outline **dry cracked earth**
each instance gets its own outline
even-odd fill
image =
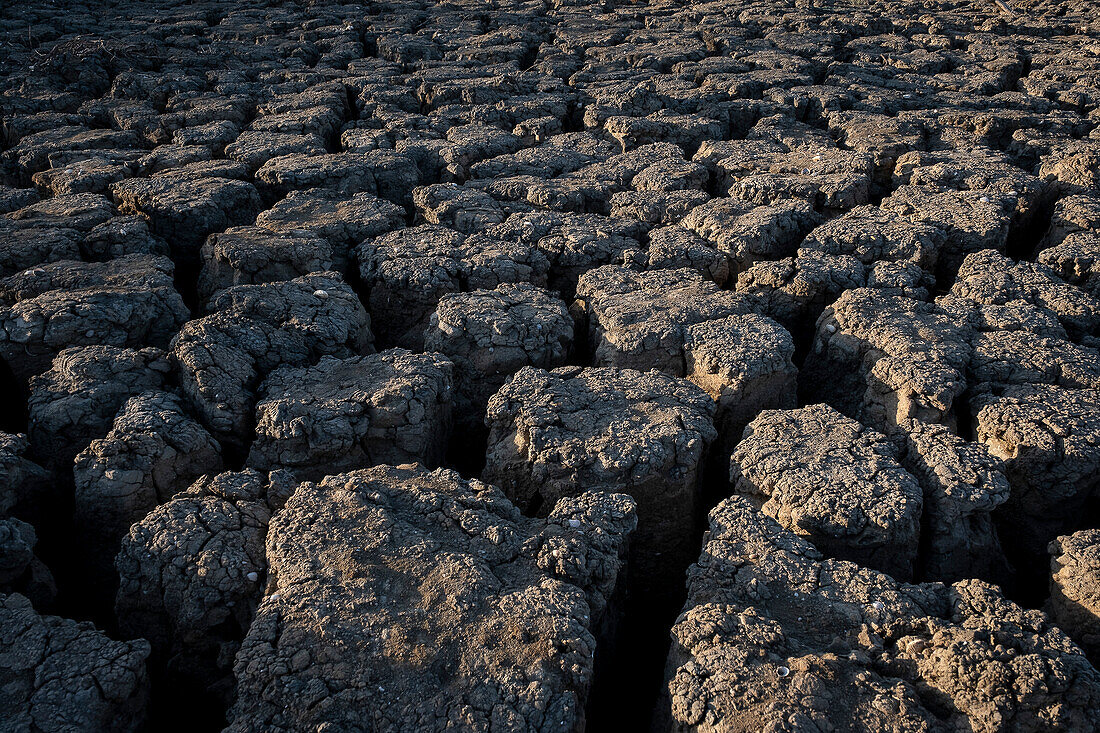
[[[886,0],[881,2],[625,0],[325,1],[21,0],[0,6],[0,690],[0,731],[678,731],[1082,731],[1100,728],[1100,8],[1096,0]]]

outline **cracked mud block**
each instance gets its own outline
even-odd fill
[[[618,264],[642,255],[640,240],[645,229],[639,222],[628,219],[616,219],[593,214],[585,214],[537,211],[527,214],[513,214],[502,224],[487,230],[486,234],[506,241],[517,241],[534,245],[549,261],[547,284],[549,289],[558,291],[567,303],[574,297],[579,277],[588,271],[605,264]]]
[[[202,265],[197,284],[197,293],[201,303],[206,303],[228,287],[245,284],[258,284],[283,281],[314,272],[345,271],[347,266],[347,250],[336,252],[328,240],[315,233],[306,231],[279,233],[260,227],[233,227],[220,234],[211,234],[199,253]]]
[[[311,189],[291,192],[283,199],[257,217],[256,225],[282,234],[293,235],[300,231],[313,232],[327,239],[339,257],[349,258],[353,248],[365,239],[377,236],[404,225],[405,211],[395,204],[368,193],[345,194],[324,189]]]
[[[870,288],[844,291],[819,319],[814,344],[804,367],[808,384],[815,394],[850,416],[858,417],[867,424],[886,430],[910,420],[951,425],[955,424],[954,402],[966,389],[966,370],[970,361],[973,329],[969,322],[935,304],[887,294]]]
[[[144,726],[149,692],[146,663],[150,648],[145,640],[122,642],[111,640],[90,623],[38,614],[24,596],[14,594],[0,597],[0,699],[0,708],[5,711],[5,726],[13,730],[37,730],[53,733],[64,731],[95,730],[123,733],[140,730]]]
[[[20,227],[7,220],[0,219],[0,276],[5,278],[32,267],[63,260],[81,260],[80,245],[83,237],[79,231],[66,228],[41,226],[37,227]]]
[[[649,232],[648,259],[648,270],[691,268],[720,286],[724,285],[730,274],[730,263],[727,255],[717,250],[713,244],[686,228],[674,225],[656,228]]]
[[[812,230],[799,245],[801,249],[809,249],[832,255],[853,257],[865,265],[872,265],[877,262],[911,262],[927,272],[934,272],[938,260],[942,231],[930,224],[908,219],[896,212],[872,206],[859,206]]]
[[[519,371],[489,402],[485,421],[490,430],[483,480],[499,486],[526,513],[545,515],[557,500],[595,489],[628,492],[638,503],[639,528],[631,543],[630,591],[663,603],[675,597],[674,581],[695,550],[691,539],[699,497],[700,475],[708,447],[717,436],[712,422],[717,408],[708,394],[692,383],[654,371],[643,373],[628,369],[564,367],[549,371],[527,367]]]
[[[1048,542],[1060,534],[1074,529],[1090,515],[1090,507],[1100,483],[1100,391],[1081,389],[1067,389],[1050,385],[1015,385],[994,392],[979,394],[972,399],[976,439],[987,446],[991,454],[1003,460],[1011,488],[1010,498],[1002,509],[1001,518],[1013,543],[1005,549],[1023,553],[1030,562],[1042,555]]]
[[[57,495],[56,486],[49,472],[25,456],[30,446],[26,435],[0,432],[0,516],[15,516],[40,526],[53,512]]]
[[[826,212],[840,212],[869,202],[872,183],[873,163],[868,155],[808,143],[787,151],[759,154],[750,143],[745,150],[737,146],[730,157],[722,157],[713,163],[721,189],[729,195],[761,205],[771,205],[794,199],[804,201],[816,210]]]
[[[449,293],[493,288],[502,283],[530,282],[538,287],[546,283],[547,259],[534,244],[506,239],[493,230],[484,235],[465,236],[451,229],[437,225],[422,225],[417,227],[405,228],[363,243],[357,250],[361,277],[369,292],[368,297],[374,330],[381,342],[421,351],[425,331],[441,297]]]
[[[914,151],[898,157],[894,172],[895,184],[933,187],[948,191],[979,191],[992,200],[1003,201],[1006,212],[1012,216],[1013,227],[1028,226],[1052,198],[1053,193],[1045,182],[1020,168],[1006,155],[986,148],[974,147],[945,151]]]
[[[634,219],[645,224],[664,226],[676,224],[690,211],[706,202],[709,197],[705,192],[694,190],[660,191],[625,191],[614,194],[611,199],[609,214],[610,218],[621,218]]]
[[[424,349],[446,355],[455,365],[454,424],[461,431],[484,431],[484,416],[489,399],[500,389],[510,376],[525,366],[551,370],[564,364],[572,346],[574,326],[566,305],[553,294],[529,284],[501,284],[495,289],[443,295],[424,335]]]
[[[286,155],[316,156],[327,153],[324,141],[314,130],[303,134],[250,130],[242,133],[226,146],[224,152],[226,157],[246,165],[249,171],[254,173],[271,160]]]
[[[13,517],[0,517],[0,593],[7,594],[18,593],[28,598],[37,609],[48,609],[53,603],[57,590],[52,574],[35,553],[38,537],[32,525]]]
[[[104,437],[94,440],[75,458],[73,472],[75,487],[74,517],[76,534],[82,548],[82,555],[78,562],[95,582],[96,596],[108,603],[116,584],[113,563],[119,544],[131,525],[187,487],[199,476],[221,470],[222,462],[220,447],[203,427],[184,413],[177,397],[164,391],[146,391],[126,401],[115,417],[111,429]]]
[[[420,216],[429,224],[445,225],[461,233],[468,234],[474,233],[503,222],[507,213],[493,198],[483,191],[459,186],[452,183],[447,183],[415,188],[413,192],[413,202]]]
[[[998,197],[979,191],[946,191],[924,186],[901,186],[880,203],[881,209],[895,213],[913,221],[933,226],[940,230],[942,239],[938,261],[937,275],[946,282],[952,281],[950,275],[956,271],[966,255],[988,249],[1003,252],[1007,243],[1011,219]]]
[[[1100,530],[1087,529],[1053,539],[1048,548],[1050,555],[1050,596],[1046,608],[1057,624],[1093,658],[1100,650]]]
[[[162,389],[168,381],[171,367],[165,352],[152,348],[136,350],[105,346],[67,348],[57,356],[49,370],[30,380],[28,406],[30,418],[29,436],[32,453],[48,468],[67,473],[71,468],[73,458],[93,440],[107,434],[118,411],[128,399],[148,390]]]
[[[1077,232],[1066,235],[1058,244],[1037,252],[1037,261],[1047,267],[1063,280],[1080,288],[1094,298],[1100,299],[1100,228],[1096,231]]]
[[[256,411],[256,436],[248,456],[248,466],[264,471],[287,467],[304,480],[317,480],[328,475],[379,464],[422,463],[433,467],[441,464],[451,432],[454,372],[454,365],[441,354],[415,354],[400,348],[346,359],[324,357],[312,367],[285,366],[270,373],[259,390]]]
[[[921,579],[952,582],[968,578],[980,578],[989,582],[1004,583],[1009,577],[1010,570],[1005,559],[992,513],[1009,498],[1009,483],[1003,472],[1003,462],[981,444],[964,440],[942,425],[929,425],[913,421],[907,425],[900,462],[916,478],[923,490],[924,510],[918,575]]]
[[[332,190],[346,194],[369,193],[402,206],[411,205],[411,190],[419,184],[420,172],[411,158],[391,151],[378,150],[365,153],[346,152],[318,155],[289,155],[273,158],[256,171],[255,176],[260,191],[274,200],[292,191],[318,188]]]
[[[1037,175],[1042,179],[1049,182],[1060,192],[1069,193],[1094,192],[1100,188],[1100,140],[1058,140],[1042,158]]]
[[[21,227],[64,227],[86,232],[98,225],[107,222],[114,214],[110,200],[98,194],[85,193],[50,197],[28,205],[5,216]]]
[[[646,117],[614,116],[606,118],[602,123],[603,131],[621,144],[623,154],[645,145],[660,142],[669,142],[678,146],[689,154],[693,153],[703,141],[723,138],[722,125],[716,120],[697,115],[678,114],[665,110],[660,110]]]
[[[1062,338],[1053,338],[1024,331],[996,331],[975,334],[972,342],[973,352],[969,367],[969,378],[973,392],[986,391],[989,385],[1032,384],[1049,384],[1072,388],[1100,389],[1100,353],[1096,349],[1080,346]]]
[[[703,278],[699,272],[689,269],[639,271],[617,265],[608,265],[588,272],[579,279],[575,309],[583,313],[595,365],[643,370],[656,369],[677,377],[686,376],[684,347],[687,331],[691,326],[748,312],[748,301],[732,292],[720,290],[714,282]]]
[[[1061,198],[1055,204],[1049,227],[1043,239],[1042,245],[1051,246],[1059,244],[1069,235],[1080,232],[1100,233],[1100,194],[1080,194]]]
[[[800,201],[789,201],[767,206],[758,206],[739,198],[718,198],[710,201],[694,209],[683,218],[680,225],[713,242],[717,249],[729,257],[733,269],[740,273],[759,260],[773,260],[792,255],[803,237],[820,223],[820,218],[807,203]]]
[[[764,316],[748,313],[693,324],[686,329],[684,345],[685,377],[707,391],[717,404],[715,426],[718,434],[711,450],[718,462],[724,463],[741,437],[747,424],[764,409],[793,409],[797,403],[796,391],[797,369],[792,362],[794,343],[789,333],[774,321]]]
[[[712,511],[700,561],[688,571],[688,600],[672,632],[672,644],[666,668],[667,694],[662,702],[665,731],[728,731],[849,728],[863,730],[998,730],[1008,722],[1015,731],[1042,731],[1052,727],[1091,728],[1100,723],[1100,676],[1074,644],[1039,611],[1026,610],[1006,600],[995,587],[973,579],[948,586],[937,584],[909,585],[849,562],[824,558],[811,544],[755,510],[743,497],[733,497]]]
[[[161,238],[152,234],[145,218],[135,215],[113,217],[109,220],[93,227],[85,234],[80,244],[81,258],[92,261],[99,261],[115,259],[132,254],[141,254],[159,256],[167,256],[171,252],[168,243]]]
[[[311,274],[279,283],[234,286],[220,293],[209,305],[210,315],[186,323],[171,345],[182,392],[202,422],[223,445],[242,448],[251,441],[255,392],[263,378],[280,365],[306,366],[327,355],[342,358],[371,352],[373,339],[369,319],[358,297],[336,272]]]
[[[496,488],[445,470],[430,472],[418,466],[381,466],[302,484],[271,522],[267,540],[268,580],[265,594],[236,660],[237,701],[229,711],[229,731],[294,730],[319,727],[431,730],[447,728],[582,731],[598,633],[617,583],[626,538],[636,524],[633,501],[625,495],[591,492],[559,500],[545,519],[526,519]]]
[[[814,405],[796,410],[766,410],[748,425],[730,460],[730,479],[735,492],[747,497],[760,510],[831,557],[849,560],[905,580],[911,579],[917,555],[923,497],[921,486],[899,463],[899,450],[886,436],[843,415],[827,405]]]
[[[55,356],[65,348],[95,344],[120,347],[165,346],[190,314],[172,283],[173,264],[168,258],[130,255],[103,263],[85,263],[66,260],[30,269],[0,281],[0,353],[17,377],[23,381],[46,370]]]
[[[112,185],[111,191],[121,213],[141,215],[147,219],[154,233],[168,241],[177,262],[184,267],[194,267],[197,263],[199,249],[208,235],[235,226],[251,225],[262,207],[258,193],[252,184],[245,181],[219,177],[196,177],[181,175],[129,179]]]
[[[867,265],[852,256],[827,254],[814,249],[799,249],[795,257],[756,263],[737,276],[736,291],[752,299],[755,309],[777,320],[793,333],[801,345],[812,338],[812,327],[826,307],[845,291],[865,287],[877,289],[889,294],[927,300],[933,279],[912,263],[883,261]]]
[[[145,638],[175,674],[195,680],[227,698],[232,694],[232,661],[252,620],[263,591],[267,566],[264,545],[270,517],[281,508],[298,483],[288,472],[272,472],[270,479],[254,470],[205,476],[130,527],[115,561],[120,582],[114,606],[121,634],[127,638]]]
[[[6,214],[36,203],[40,200],[40,196],[36,190],[32,188],[15,188],[0,184],[0,214]]]
[[[1100,300],[1059,278],[1054,271],[1042,264],[1025,261],[1014,261],[995,251],[985,250],[968,256],[963,262],[951,291],[952,295],[988,305],[1009,305],[1020,302],[1028,303],[1055,316],[1073,338],[1100,335]]]

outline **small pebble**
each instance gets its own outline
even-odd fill
[[[877,611],[881,611],[885,608],[884,604],[880,601],[875,601],[872,605],[873,608]]]
[[[246,576],[246,577],[249,581],[254,582],[258,580],[258,573],[254,572],[249,572]]]
[[[571,519],[567,521],[571,528],[580,528],[581,524],[580,520],[576,519]]]
[[[780,678],[787,677],[790,673],[790,669],[785,666],[781,666],[776,669],[777,676],[782,677]]]
[[[831,334],[835,333],[837,329],[835,325],[830,323],[825,325],[824,329],[827,333]]]
[[[328,296],[327,290],[319,289],[313,292],[314,296],[325,300]]]

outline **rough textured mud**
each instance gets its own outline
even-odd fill
[[[235,662],[239,692],[228,731],[293,730],[316,727],[428,730],[454,725],[482,729],[497,725],[516,730],[580,730],[591,680],[596,631],[616,586],[625,539],[636,523],[633,501],[625,495],[596,492],[560,499],[544,519],[527,519],[495,488],[444,470],[430,472],[420,466],[386,466],[334,476],[298,487],[283,510],[273,518],[267,539],[268,573],[265,594]]]
[[[5,725],[13,730],[67,731],[74,730],[138,731],[144,722],[149,689],[145,662],[150,649],[147,641],[118,642],[108,638],[91,624],[38,614],[24,596],[14,594],[0,596],[0,657],[5,661],[0,674]]]
[[[949,586],[934,584],[909,585],[849,562],[824,558],[811,544],[755,510],[748,500],[736,496],[713,509],[701,559],[688,573],[688,601],[675,627],[667,668],[666,729],[679,731],[775,729],[840,726],[861,730],[948,730],[960,727],[994,731],[1009,721],[1014,730],[1036,731],[1057,727],[1094,727],[1100,715],[1100,676],[1070,639],[1041,612],[1023,609],[1004,598],[993,586],[971,579]],[[1014,685],[1016,679],[1028,679],[1039,684]]]
[[[339,472],[381,464],[423,463],[433,467],[441,463],[452,425],[453,381],[454,365],[440,354],[414,354],[403,349],[391,349],[373,355],[339,359],[327,356],[311,367],[284,366],[269,374],[259,392],[256,408],[256,438],[248,455],[248,466],[264,471],[287,467],[302,479],[317,479]]]
[[[556,730],[1073,729],[1095,728],[1093,668],[1048,624],[1061,625],[1097,659],[1088,612],[1089,532],[1100,529],[1100,13],[1099,0],[890,0],[878,3],[501,0],[491,2],[120,0],[105,3],[22,0],[0,4],[0,592],[26,595],[36,610],[150,641],[148,730],[430,729]],[[726,567],[725,589],[759,589],[759,601],[688,610],[677,626],[677,692],[660,705],[663,663],[708,512],[733,494],[745,533],[776,521],[800,550],[769,565],[860,579],[824,587],[830,611],[801,613],[750,577],[757,559]],[[585,537],[541,571],[534,541],[560,502],[618,502],[636,500],[638,529],[626,543],[622,519],[574,528]],[[843,600],[867,583],[923,601],[904,615],[926,652],[909,654],[878,617],[857,624]],[[771,677],[745,639],[775,633],[761,648],[809,649],[806,666]],[[619,583],[601,617],[579,570],[610,556]],[[493,508],[446,522],[435,497],[449,492],[486,498]],[[297,484],[309,488],[281,527],[278,509]],[[513,599],[538,627],[533,637],[513,629]],[[737,682],[688,668],[707,655]],[[103,710],[73,693],[57,710]],[[492,571],[469,540],[484,530]],[[270,565],[296,588],[289,607]],[[111,727],[60,717],[57,729]],[[487,617],[469,600],[500,599]],[[284,545],[264,539],[270,520]]]

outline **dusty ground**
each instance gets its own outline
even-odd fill
[[[1100,5],[1087,2],[998,0],[856,3],[651,0],[598,2],[28,1],[0,6],[0,616],[0,731],[230,730],[235,731],[551,731],[1086,730],[1100,727],[1100,367]]]

